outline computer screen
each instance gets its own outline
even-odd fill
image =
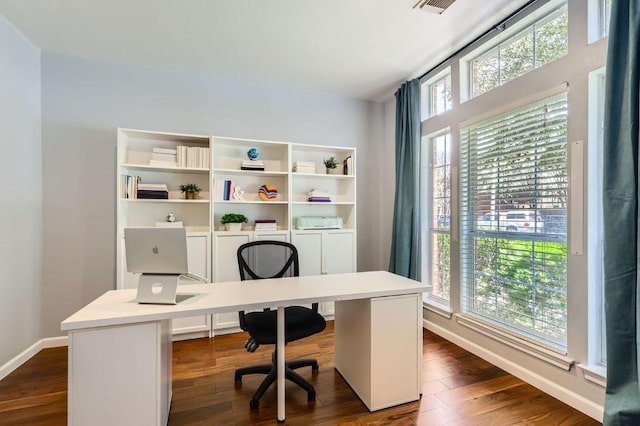
[[[127,271],[133,273],[158,274],[188,274],[186,232],[184,228],[124,228]]]

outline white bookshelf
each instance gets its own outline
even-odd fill
[[[169,213],[173,213],[176,221],[182,221],[186,229],[190,249],[200,272],[213,282],[238,279],[235,252],[240,244],[260,239],[273,239],[296,242],[304,247],[304,267],[301,271],[306,274],[348,272],[356,271],[356,154],[353,148],[227,137],[182,134],[118,128],[117,163],[117,176],[118,288],[126,288],[138,283],[125,271],[123,233],[125,227],[153,226],[158,222],[164,222]],[[154,148],[175,149],[180,146],[208,148],[207,167],[150,166]],[[195,336],[209,327],[209,332],[220,333],[237,331],[238,324],[233,314],[216,315],[204,322],[195,318],[185,322],[181,328],[174,327],[174,333],[186,333]],[[128,198],[120,183],[121,175],[140,176],[142,183],[166,184],[169,199],[152,199]],[[340,216],[344,227],[339,230],[296,230],[297,218],[302,216]],[[249,220],[239,232],[225,231],[219,219],[227,213],[243,213]],[[263,162],[265,170],[242,170],[243,161],[249,161],[247,153],[252,147],[259,150],[258,160]],[[221,189],[223,181],[230,181],[232,188],[238,186],[244,193],[244,198],[224,200]],[[179,189],[180,184],[196,183],[202,190],[198,199],[186,199]],[[278,189],[278,198],[266,201],[259,197],[258,187],[266,184]],[[255,231],[254,226],[257,219],[274,219],[277,223],[277,231]],[[331,202],[308,202],[308,192],[314,189],[325,191],[330,194]],[[326,173],[323,159],[334,156],[339,165],[331,175]],[[314,173],[293,171],[296,162],[312,163]],[[322,305],[324,315],[332,316],[332,305]],[[348,175],[344,174],[343,161],[350,156]],[[331,256],[332,251],[340,256]]]
[[[187,235],[188,259],[190,271],[211,280],[211,208],[210,197],[211,177],[209,167],[184,167],[156,166],[150,165],[154,148],[176,149],[180,146],[210,149],[210,136],[204,136],[129,129],[118,129],[117,158],[118,162],[117,171],[117,285],[117,289],[136,288],[139,275],[126,272],[126,257],[123,230],[127,227],[144,227],[155,226],[156,222],[165,222],[168,214],[173,213],[177,221],[183,222]],[[142,183],[163,184],[167,186],[168,199],[153,199],[127,198],[120,181],[122,175],[139,176]],[[211,315],[200,316],[180,319],[173,322],[174,340],[195,337],[211,336]],[[178,186],[187,183],[195,183],[202,189],[197,199],[185,199]],[[210,152],[206,157],[206,162],[210,161]],[[186,285],[191,281],[183,281]]]

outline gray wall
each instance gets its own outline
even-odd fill
[[[0,150],[0,191],[2,202],[0,209],[0,225],[2,230],[0,240],[0,295],[0,367],[41,338],[42,218],[41,120],[40,51],[0,14]]]
[[[116,127],[125,127],[163,131],[232,136],[313,144],[352,146],[358,148],[358,270],[385,269],[388,259],[380,259],[376,229],[380,226],[377,217],[379,193],[376,188],[379,183],[378,170],[383,164],[380,155],[384,130],[384,107],[379,104],[313,92],[260,86],[246,82],[183,74],[44,53],[42,59],[44,231],[43,269],[44,273],[44,336],[62,336],[59,325],[62,320],[104,292],[115,287],[115,243]]]

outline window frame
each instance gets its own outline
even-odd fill
[[[513,80],[521,77],[540,67],[560,59],[568,54],[568,31],[567,35],[567,52],[563,55],[542,65],[537,65],[536,54],[536,29],[550,22],[564,13],[568,14],[568,0],[555,0],[532,13],[512,27],[505,30],[497,37],[466,54],[460,61],[461,81],[466,82],[461,88],[461,102],[465,102],[489,92]],[[527,35],[530,32],[533,36],[532,65],[531,69],[509,80],[502,81],[501,53],[504,47],[511,45]],[[497,49],[498,53],[498,85],[478,94],[474,94],[473,87],[473,63]]]
[[[445,128],[422,137],[421,145],[421,187],[427,189],[422,194],[421,210],[423,214],[422,220],[422,235],[427,237],[421,241],[423,255],[421,260],[422,264],[421,268],[423,281],[427,278],[431,282],[434,261],[432,248],[433,236],[440,234],[449,235],[449,272],[448,287],[449,295],[448,299],[435,295],[430,291],[423,294],[423,302],[436,307],[446,312],[450,310],[451,298],[451,242],[452,232],[451,215],[453,207],[452,202],[452,146],[453,142],[451,133],[449,128]],[[433,203],[434,199],[433,180],[434,161],[433,156],[433,143],[442,136],[449,140],[447,144],[449,148],[447,160],[439,167],[448,167],[449,195],[450,220],[448,228],[437,228],[433,226],[434,220]]]
[[[589,350],[589,364],[601,367],[606,367],[606,333],[604,307],[603,245],[602,200],[603,191],[602,186],[603,168],[602,168],[604,132],[604,105],[606,68],[602,67],[589,73],[589,137],[588,166],[590,171],[588,179],[588,209],[589,213],[588,224],[590,230],[588,244],[589,269],[588,274],[589,296],[589,321],[588,328]]]
[[[427,80],[421,83],[421,121],[443,114],[453,108],[453,97],[451,69],[450,67],[446,67]],[[431,88],[436,84],[449,78],[449,92],[450,102],[445,104],[445,110],[435,113],[434,112],[432,107],[433,103],[432,91]],[[445,86],[445,97],[446,95],[446,84]],[[426,92],[427,96],[424,96]]]

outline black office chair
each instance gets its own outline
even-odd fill
[[[291,244],[279,241],[262,240],[244,244],[238,248],[237,255],[241,280],[253,280],[299,276],[299,266],[297,248]],[[245,344],[247,351],[254,352],[261,344],[277,344],[277,310],[264,309],[264,311],[247,313],[239,312],[240,327],[249,333],[250,337]],[[319,304],[313,303],[311,309],[300,306],[285,307],[285,344],[321,332],[326,327],[326,320],[317,312]],[[259,400],[267,389],[277,378],[276,350],[273,351],[272,363],[236,369],[235,381],[239,383],[244,375],[258,373],[267,374],[250,401],[250,407],[254,409],[259,407]],[[315,400],[315,391],[312,384],[292,370],[311,365],[313,373],[318,371],[318,362],[314,359],[302,359],[286,362],[285,377],[303,388],[307,391],[309,401]]]

